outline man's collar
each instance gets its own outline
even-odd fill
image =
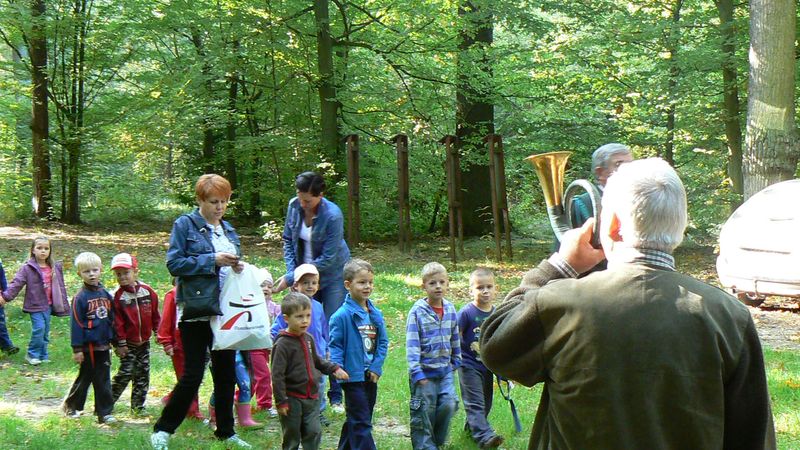
[[[622,248],[616,249],[609,255],[609,260],[608,267],[611,268],[620,264],[631,263],[637,263],[649,265],[664,270],[676,271],[674,256],[666,252],[658,250],[642,248]]]

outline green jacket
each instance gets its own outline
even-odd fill
[[[560,279],[562,275],[547,260],[524,275],[522,282],[483,324],[481,346],[484,362],[491,371],[529,386],[545,383],[528,449],[747,449],[774,448],[774,434],[761,347],[749,311],[725,292],[680,273],[651,267],[640,263],[623,264],[579,279]]]

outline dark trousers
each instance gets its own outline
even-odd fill
[[[145,342],[138,346],[131,345],[127,346],[128,352],[125,357],[121,358],[120,365],[112,381],[112,394],[114,402],[116,403],[127,386],[132,380],[131,405],[131,409],[136,411],[143,410],[149,385],[150,357],[149,351],[150,349],[149,342]]]
[[[338,450],[377,450],[371,433],[373,412],[377,396],[377,384],[369,381],[362,382],[352,382],[340,384],[344,393],[346,408],[346,420],[342,427],[338,446]]]
[[[236,385],[235,368],[235,350],[210,351],[213,337],[209,322],[204,321],[179,323],[184,353],[184,372],[174,389],[170,398],[154,428],[155,431],[163,431],[173,434],[185,418],[189,408],[201,385],[207,362],[206,355],[209,350],[211,355],[213,386],[216,405],[216,436],[223,440],[235,434],[233,410],[234,390]]]
[[[84,359],[80,367],[78,376],[71,387],[64,403],[66,410],[80,411],[84,409],[89,386],[94,388],[94,403],[95,415],[100,419],[113,411],[113,400],[111,391],[110,374],[110,350],[102,350],[104,351],[84,352]]]
[[[472,437],[478,444],[482,444],[496,435],[488,421],[488,416],[492,407],[493,397],[493,373],[462,366],[459,370],[459,378],[462,398],[466,415],[466,426]]]
[[[288,399],[289,406],[288,415],[279,417],[283,435],[282,450],[297,450],[302,442],[303,450],[319,450],[322,434],[319,413],[319,399],[300,399],[289,396]]]
[[[344,282],[341,273],[339,269],[339,278],[329,277],[313,297],[322,304],[326,320],[329,320],[332,315],[343,303],[347,292],[344,287]],[[340,385],[334,377],[328,377],[329,383],[329,388],[327,392],[328,401],[332,404],[342,404],[342,390]]]
[[[14,347],[13,343],[11,339],[7,328],[6,321],[5,311],[4,307],[0,307],[0,350],[8,350]]]

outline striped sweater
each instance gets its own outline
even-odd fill
[[[406,349],[409,368],[409,375],[412,383],[429,378],[439,378],[456,369],[461,365],[461,354],[456,311],[452,303],[446,300],[443,301],[444,314],[441,320],[428,303],[426,297],[417,301],[410,310],[407,320],[406,331]]]

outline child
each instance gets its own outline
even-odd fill
[[[23,312],[30,314],[31,322],[31,337],[25,360],[30,364],[35,366],[43,362],[50,363],[48,348],[49,341],[51,313],[57,315],[69,315],[68,299],[64,281],[62,264],[53,262],[51,251],[51,242],[47,237],[39,236],[32,241],[30,252],[30,259],[20,267],[10,285],[2,293],[1,306],[15,298],[23,287],[26,287],[23,305]]]
[[[299,292],[311,299],[311,321],[308,331],[315,340],[317,353],[323,357],[328,356],[329,324],[325,318],[323,305],[312,298],[319,288],[319,273],[313,264],[302,264],[294,270],[294,284],[291,291]],[[327,427],[330,423],[323,413],[326,407],[324,393],[325,377],[321,377],[320,382],[320,422]],[[287,329],[287,324],[282,314],[276,320],[272,327],[271,332],[273,344],[280,330]]]
[[[150,346],[149,341],[152,334],[157,331],[160,321],[158,306],[158,296],[150,286],[138,280],[139,270],[136,258],[127,253],[119,253],[112,258],[111,267],[120,286],[113,292],[113,305],[115,320],[115,329],[118,341],[115,352],[120,358],[120,366],[112,381],[112,395],[115,403],[132,379],[131,408],[134,415],[145,415],[144,406],[149,385],[150,360],[149,356]]]
[[[321,394],[318,389],[322,372],[344,380],[348,379],[348,374],[337,365],[320,357],[316,349],[314,339],[307,331],[311,322],[311,300],[305,295],[298,292],[292,292],[284,297],[281,307],[282,316],[288,326],[286,330],[281,331],[274,343],[272,365],[273,389],[283,434],[282,449],[287,450],[298,449],[301,443],[304,450],[315,450],[319,448],[321,440],[321,428],[318,413]]]
[[[18,353],[19,348],[14,345],[10,337],[6,324],[6,319],[2,296],[0,296],[0,352],[10,355]],[[0,260],[0,292],[7,290],[7,282],[2,263]]]
[[[330,318],[330,343],[331,361],[340,366],[352,377],[341,385],[344,393],[346,409],[346,420],[342,427],[338,448],[342,450],[349,449],[358,450],[377,449],[371,433],[373,412],[377,396],[377,383],[382,373],[382,367],[388,352],[388,336],[382,312],[368,299],[373,289],[374,272],[372,266],[366,261],[359,259],[351,259],[343,268],[344,285],[348,292],[342,305]]]
[[[462,365],[459,369],[459,377],[462,399],[466,414],[465,428],[482,449],[499,447],[505,440],[493,430],[487,419],[492,406],[493,390],[493,373],[489,371],[481,361],[479,344],[480,338],[480,328],[483,321],[494,309],[493,305],[497,292],[494,275],[491,271],[485,268],[477,268],[470,276],[470,293],[472,300],[458,312],[458,324],[461,343]]]
[[[458,407],[458,402],[455,391],[453,373],[461,364],[461,355],[455,307],[444,298],[448,287],[448,276],[445,267],[435,261],[425,265],[422,270],[422,286],[428,297],[416,301],[408,314],[406,330],[406,346],[409,369],[411,395],[410,406],[412,447],[416,450],[435,450],[443,446],[447,439],[450,422]]]
[[[251,382],[248,369],[249,363],[246,359],[248,352],[235,351],[235,364],[236,390],[234,397],[236,413],[239,426],[252,429],[264,427],[261,423],[255,422],[252,417],[250,401],[251,399]],[[213,424],[216,418],[215,409],[215,395],[213,392],[209,401],[209,421]]]
[[[271,348],[266,348],[249,351],[251,367],[252,390],[256,398],[256,410],[268,410],[271,417],[277,416],[277,410],[273,407],[272,396],[272,386],[271,377],[269,369],[269,360]],[[265,297],[267,310],[270,323],[274,323],[276,319],[280,314],[280,306],[274,303],[272,299],[273,277],[267,269],[258,269],[258,277],[261,282],[261,287]]]
[[[83,282],[83,286],[75,296],[72,303],[71,330],[71,344],[73,348],[73,360],[80,365],[79,374],[71,387],[62,407],[66,415],[73,418],[80,416],[84,406],[89,385],[93,385],[94,395],[95,413],[100,423],[112,424],[118,421],[111,415],[113,403],[110,379],[110,345],[114,338],[114,319],[111,296],[100,283],[100,276],[102,269],[100,257],[90,252],[84,252],[77,256],[74,263],[78,274]]]
[[[176,375],[178,382],[184,373],[184,356],[183,349],[178,322],[177,309],[175,299],[176,290],[174,287],[164,296],[163,313],[157,332],[157,342],[163,346],[165,354],[171,357]],[[202,421],[204,418],[199,408],[198,398],[196,395],[187,413],[187,418],[194,418]],[[165,406],[172,393],[171,392],[161,401]]]

